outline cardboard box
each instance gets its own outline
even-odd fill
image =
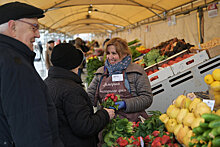
[[[209,59],[209,57],[206,51],[204,51],[206,50],[202,51],[196,54],[195,55],[185,59],[179,62],[172,65],[171,64],[171,68],[174,74],[177,74],[190,68],[203,62],[204,62],[204,61]]]
[[[216,57],[216,56],[220,55],[220,45],[214,47],[213,48],[207,49],[207,52],[210,58]]]

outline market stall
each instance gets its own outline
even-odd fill
[[[64,33],[69,36],[81,33],[93,33],[93,39],[101,43],[108,37],[120,37],[127,40],[132,53],[133,62],[141,65],[147,74],[151,85],[153,96],[153,102],[151,106],[145,110],[149,116],[146,120],[140,117],[141,121],[137,122],[130,122],[127,118],[122,119],[117,117],[110,122],[103,131],[104,146],[136,147],[150,146],[154,147],[167,146],[171,147],[182,146],[205,146],[216,147],[220,146],[220,99],[219,95],[220,87],[220,35],[220,23],[219,10],[211,18],[207,7],[213,4],[213,8],[219,6],[219,1],[214,0],[176,1],[171,0],[151,1],[127,0],[114,1],[98,0],[94,1],[88,0],[81,1],[67,0],[36,1],[30,0],[17,0],[22,2],[26,2],[44,9],[46,17],[39,20],[42,29],[52,32]],[[93,78],[94,74],[99,67],[103,66],[105,60],[96,57],[103,54],[103,48],[97,48],[91,51],[91,56],[87,56],[87,67],[88,75],[86,82],[89,84]],[[107,108],[112,107],[117,111],[119,106],[114,103],[121,101],[120,96],[110,92],[104,100],[102,106]],[[2,0],[1,4],[14,0]]]

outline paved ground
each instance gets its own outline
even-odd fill
[[[48,69],[47,71],[46,66],[44,60],[39,60],[41,61],[36,61],[35,60],[34,65],[37,71],[43,80],[47,77],[48,73]]]

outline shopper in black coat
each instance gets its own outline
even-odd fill
[[[0,6],[0,147],[63,147],[62,143],[59,138],[58,131],[58,125],[56,108],[52,100],[48,95],[47,87],[37,72],[33,63],[35,55],[33,51],[33,44],[36,38],[40,38],[38,19],[44,16],[44,11],[28,4],[17,2],[11,2]]]
[[[49,93],[54,101],[58,112],[59,128],[60,136],[65,146],[66,147],[96,147],[98,142],[98,133],[106,126],[110,119],[114,118],[114,112],[110,109],[104,109],[100,110],[95,113],[93,112],[93,108],[90,100],[86,92],[82,86],[82,82],[79,76],[76,74],[80,65],[83,60],[83,53],[72,45],[68,43],[56,45],[53,50],[51,58],[51,61],[53,65],[49,70],[48,77],[44,80],[49,89]]]

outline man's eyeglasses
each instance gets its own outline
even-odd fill
[[[32,23],[21,20],[16,20],[30,25],[32,26],[33,33],[34,32],[36,32],[39,28],[39,24],[32,24]]]

